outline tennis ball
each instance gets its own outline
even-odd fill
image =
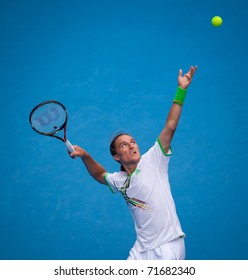
[[[211,19],[213,20],[211,21],[213,26],[218,27],[222,25],[222,18],[219,16],[215,16]]]

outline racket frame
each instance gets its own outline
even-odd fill
[[[72,145],[68,140],[66,134],[66,130],[68,118],[68,113],[65,106],[61,103],[55,100],[48,100],[43,102],[42,102],[33,108],[30,113],[29,117],[29,121],[31,126],[33,130],[42,135],[53,137],[58,139],[65,143],[65,144],[70,152],[74,152],[75,151]],[[50,133],[41,132],[34,127],[32,123],[32,116],[35,111],[39,108],[50,103],[54,103],[59,105],[64,109],[66,116],[65,115],[65,120],[62,126],[57,129],[54,130],[54,132]],[[61,137],[54,134],[64,129],[64,138]]]

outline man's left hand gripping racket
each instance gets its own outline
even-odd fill
[[[35,107],[34,107],[30,114],[29,119],[32,128],[37,132],[43,135],[54,137],[64,142],[69,152],[71,153],[75,151],[72,145],[67,139],[66,134],[66,130],[68,115],[67,111],[64,105],[57,101],[51,100],[40,103]],[[55,135],[58,132],[63,129],[64,131],[64,137],[62,137]]]

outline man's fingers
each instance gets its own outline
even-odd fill
[[[189,74],[190,72],[191,78],[193,76],[196,71],[198,67],[196,66],[191,66],[190,69]]]
[[[190,75],[192,74],[188,73],[184,75],[188,80],[189,81],[191,81],[192,76]]]

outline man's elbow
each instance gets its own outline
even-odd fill
[[[175,131],[177,127],[178,122],[173,120],[169,120],[171,121],[167,121],[166,126],[167,129],[173,132],[175,132]]]

